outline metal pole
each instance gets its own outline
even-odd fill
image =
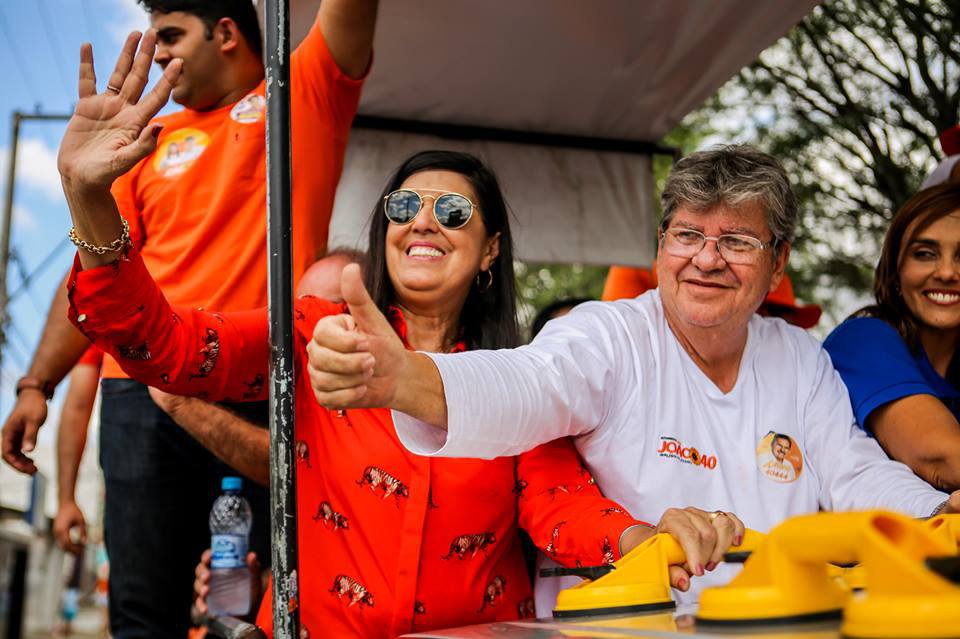
[[[293,302],[292,291],[292,256],[290,110],[289,87],[289,0],[267,0],[265,7],[266,46],[265,51],[267,194],[269,328],[271,347],[270,376],[270,420],[271,520],[273,583],[273,627],[275,639],[299,639],[299,602],[295,468],[294,447]]]
[[[0,314],[0,364],[2,364],[2,346],[5,342],[5,329],[8,298],[7,276],[10,248],[10,237],[14,198],[17,154],[21,121],[23,116],[20,112],[14,111],[12,115],[11,131],[5,199],[2,223],[2,239],[0,239]]]
[[[55,120],[69,120],[71,116],[56,114],[25,114],[15,110],[12,114],[11,127],[11,135],[4,207],[0,224],[0,231],[2,235],[0,239],[0,369],[2,369],[2,353],[6,338],[7,306],[9,302],[7,283],[7,274],[10,252],[10,238],[12,221],[16,176],[16,164],[21,121],[30,120],[50,121]]]

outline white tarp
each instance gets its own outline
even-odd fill
[[[381,0],[375,44],[375,62],[361,101],[360,114],[408,120],[637,141],[656,141],[818,4],[811,0],[421,0]],[[409,135],[358,130],[353,137],[335,210],[334,240],[342,243],[360,235],[360,228],[389,172],[407,152],[437,146],[474,150],[491,163],[505,184],[515,216],[519,256],[524,260],[649,263],[652,252],[653,209],[649,160],[637,156],[502,143],[462,144]],[[319,0],[292,0],[292,29],[296,44],[314,19]]]
[[[485,159],[497,172],[512,214],[511,223],[519,259],[551,262],[630,263],[650,259],[655,228],[650,165],[650,158],[644,155],[563,149],[485,141],[457,142],[427,136],[356,129],[352,134],[335,206],[329,246],[365,246],[368,215],[388,177],[406,156],[426,148],[453,148],[473,153]]]

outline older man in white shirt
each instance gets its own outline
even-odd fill
[[[905,466],[888,459],[876,442],[855,425],[846,389],[821,345],[799,328],[755,315],[766,294],[782,279],[795,232],[797,207],[787,176],[775,158],[745,146],[729,146],[691,155],[677,163],[665,185],[658,257],[660,287],[633,300],[582,304],[565,317],[550,322],[531,345],[511,350],[433,356],[406,352],[367,296],[356,271],[344,271],[341,288],[352,315],[327,318],[318,323],[311,348],[311,375],[318,402],[329,407],[388,406],[394,409],[397,431],[407,448],[424,455],[489,458],[518,453],[558,437],[572,436],[602,491],[645,522],[674,518],[669,528],[687,552],[686,573],[698,576],[715,569],[720,555],[742,529],[733,512],[749,527],[764,532],[789,516],[824,510],[888,508],[919,517],[960,507],[960,492],[950,497],[930,487]],[[730,573],[720,569],[697,586],[729,579]],[[625,550],[650,533],[644,531],[622,541]]]

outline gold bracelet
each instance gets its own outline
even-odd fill
[[[108,252],[119,252],[126,248],[130,243],[130,237],[129,224],[125,218],[121,218],[122,224],[122,232],[120,236],[109,244],[105,246],[95,246],[79,238],[74,227],[71,228],[68,234],[69,239],[75,246],[88,252],[99,255],[103,255]]]

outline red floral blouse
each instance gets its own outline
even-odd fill
[[[556,440],[521,456],[484,460],[427,458],[410,453],[399,442],[388,409],[355,409],[340,414],[324,409],[315,401],[306,372],[306,345],[319,318],[345,312],[345,306],[306,296],[295,302],[295,431],[301,622],[308,637],[383,637],[430,629],[533,616],[531,589],[521,551],[518,527],[524,528],[543,551],[562,564],[594,565],[619,559],[618,542],[623,529],[638,522],[612,501],[603,498],[568,439]],[[268,329],[266,310],[226,313],[171,308],[151,278],[136,250],[111,265],[82,271],[77,260],[68,283],[71,319],[95,344],[115,357],[131,377],[169,392],[232,402],[266,397]],[[272,625],[269,591],[257,621],[269,633]],[[398,310],[390,318],[399,335],[405,336],[405,322]]]

